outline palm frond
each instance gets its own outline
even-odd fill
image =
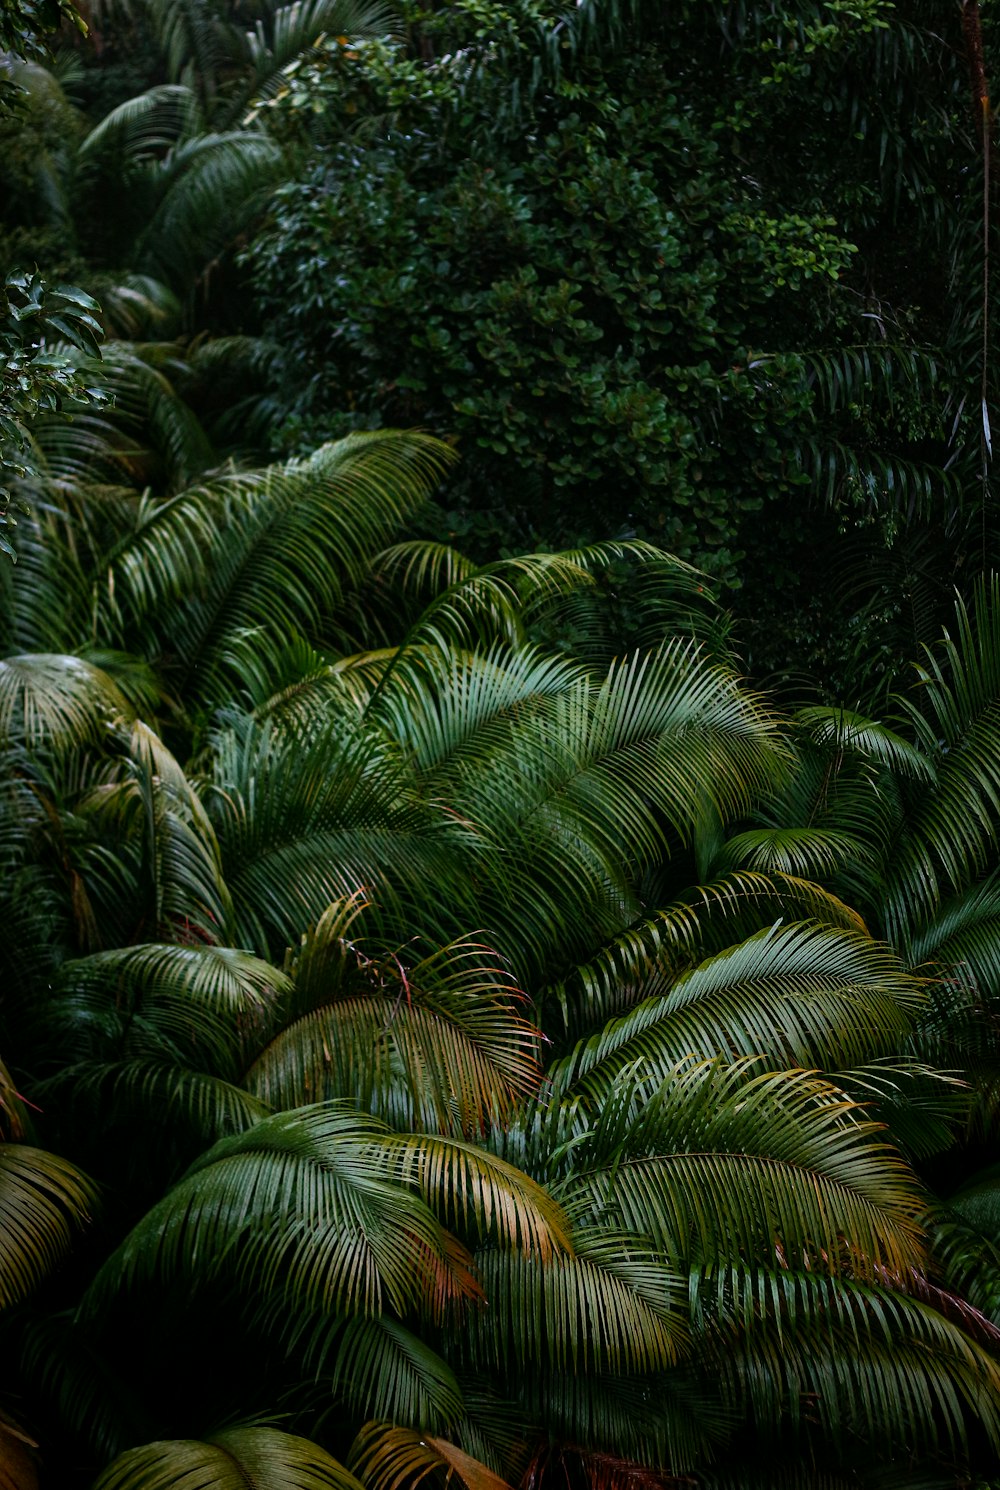
[[[151,155],[156,159],[190,131],[196,122],[197,104],[192,90],[184,85],[167,83],[156,85],[145,92],[128,99],[111,110],[88,134],[79,146],[80,158],[107,148],[114,149],[124,160],[143,159]]]
[[[706,953],[721,952],[778,923],[806,920],[867,936],[866,927],[857,912],[819,885],[779,873],[766,876],[743,871],[690,890],[682,899],[609,940],[599,952],[563,980],[537,995],[546,1015],[555,1007],[568,1034],[580,1036],[645,998],[650,982],[678,976],[703,960]]]
[[[476,1260],[490,1308],[472,1313],[469,1326],[474,1360],[481,1365],[498,1363],[508,1371],[544,1366],[585,1375],[589,1371],[655,1373],[675,1364],[687,1354],[686,1299],[687,1279],[666,1266],[658,1254],[629,1237],[602,1232],[577,1234],[578,1251],[575,1256],[561,1255],[545,1261],[522,1255],[515,1258],[493,1251],[479,1251]]]
[[[437,1428],[446,1429],[462,1416],[464,1408],[462,1391],[451,1367],[424,1339],[387,1314],[372,1318],[356,1316],[348,1321],[311,1312],[300,1324],[295,1318],[276,1321],[276,1330],[285,1330],[290,1350],[303,1349],[306,1365],[320,1376],[333,1402],[330,1415],[341,1415],[345,1404],[365,1418],[388,1419],[397,1424],[411,1425],[423,1432]]]
[[[213,780],[207,799],[218,837],[226,881],[232,894],[239,943],[278,951],[297,940],[303,927],[316,922],[331,902],[363,890],[378,905],[369,916],[374,928],[387,922],[401,935],[417,924],[425,934],[447,940],[475,919],[464,865],[475,844],[470,831],[438,805],[424,800],[398,747],[384,735],[362,725],[353,709],[347,718],[334,716],[318,734],[304,738],[296,731],[285,732],[273,721],[219,737],[214,754]]]
[[[702,1259],[708,1266],[723,1255],[772,1262],[777,1255],[830,1273],[847,1266],[860,1278],[921,1266],[925,1252],[919,1219],[927,1203],[909,1167],[881,1137],[881,1128],[839,1089],[808,1071],[762,1072],[758,1061],[687,1063],[681,1065],[671,1079],[644,1085],[639,1062],[587,1131],[583,1125],[572,1151],[572,1172],[553,1190],[574,1215],[643,1235],[673,1258]]]
[[[87,1223],[96,1198],[94,1186],[75,1166],[51,1153],[19,1143],[0,1143],[0,1310],[31,1293],[45,1277],[64,1260],[79,1229]]]
[[[824,1431],[834,1442],[847,1430],[885,1446],[887,1459],[899,1446],[956,1449],[964,1443],[971,1420],[995,1443],[1000,1432],[998,1367],[990,1352],[928,1304],[895,1289],[875,1288],[858,1280],[770,1269],[746,1278],[723,1273],[709,1279],[703,1303],[718,1320],[710,1351],[711,1367],[746,1401],[755,1419],[763,1425],[778,1412],[795,1422],[806,1399]]]
[[[228,652],[237,638],[256,628],[307,635],[336,607],[346,588],[363,580],[374,557],[399,525],[421,505],[451,455],[446,446],[420,434],[383,431],[347,437],[316,452],[309,460],[270,467],[264,471],[221,479],[144,510],[142,523],[108,556],[108,584],[114,584],[115,603],[130,625],[147,631],[188,670],[197,665],[206,691],[211,687],[221,654]],[[175,599],[166,626],[157,613],[169,596]]]
[[[23,654],[0,661],[0,736],[32,746],[45,745],[56,751],[98,740],[114,726],[129,719],[131,712],[122,693],[105,673],[77,656],[43,654]]]
[[[994,577],[977,585],[971,608],[957,603],[954,637],[947,632],[939,647],[927,650],[925,664],[918,669],[920,685],[919,701],[902,701],[924,749],[935,765],[936,784],[916,805],[891,865],[885,908],[886,924],[895,940],[904,944],[924,919],[935,914],[947,895],[963,890],[986,870],[995,849],[1000,811],[1000,753],[997,749],[997,702],[1000,697],[1000,581]]]
[[[477,1245],[488,1245],[544,1261],[555,1256],[573,1253],[573,1242],[567,1217],[558,1200],[526,1173],[476,1144],[444,1136],[395,1134],[382,1141],[381,1150],[386,1173],[395,1183],[414,1188],[450,1229]]]
[[[287,982],[279,970],[247,954],[229,948],[151,944],[102,952],[63,964],[53,1006],[67,1045],[77,1060],[153,1060],[232,1078],[238,1075],[256,1038],[267,1028],[268,1009]]]
[[[872,862],[875,856],[852,835],[832,829],[800,828],[753,829],[744,831],[726,840],[720,857],[721,867],[744,868],[766,874],[776,872],[800,878],[829,879],[851,862]]]
[[[416,1486],[429,1477],[448,1483],[453,1477],[469,1490],[510,1490],[510,1486],[488,1466],[447,1440],[385,1422],[371,1422],[362,1429],[351,1450],[351,1464],[369,1490],[401,1490],[402,1486]]]
[[[434,1261],[444,1254],[441,1226],[413,1190],[386,1178],[384,1128],[374,1120],[338,1107],[322,1107],[268,1117],[246,1132],[218,1142],[140,1222],[102,1267],[82,1305],[87,1315],[112,1293],[178,1277],[197,1287],[235,1285],[252,1275],[257,1309],[284,1302],[287,1307],[378,1315],[386,1304],[401,1314],[423,1304],[435,1277]]]
[[[779,1063],[833,1071],[896,1051],[927,1004],[925,985],[906,970],[892,950],[858,933],[806,923],[771,927],[676,978],[653,974],[647,981],[646,996],[622,1017],[611,1022],[548,1073],[557,1091],[575,1091],[600,1104],[638,1064],[647,1083],[665,1081],[686,1057],[728,1059],[761,1055]]]
[[[353,1475],[316,1443],[269,1427],[243,1426],[212,1434],[205,1440],[163,1440],[127,1450],[101,1473],[93,1490],[184,1490],[196,1484],[202,1490],[245,1490],[249,1484],[265,1490],[363,1490]]]
[[[244,1076],[245,1086],[276,1109],[336,1097],[352,1097],[361,1109],[373,1111],[396,1127],[466,1134],[481,1132],[490,1120],[502,1120],[518,1099],[537,1090],[540,1034],[517,1012],[523,996],[491,950],[469,936],[412,964],[402,955],[383,956],[346,945],[325,916],[298,955],[307,986],[295,990],[289,1009],[301,1011],[273,1037]]]
[[[136,266],[182,293],[250,224],[282,177],[285,165],[281,148],[271,137],[253,130],[236,130],[218,133],[202,133],[176,147],[163,163],[159,200],[149,223],[134,249]]]
[[[287,5],[268,5],[253,31],[246,34],[246,46],[252,74],[245,82],[240,95],[244,104],[268,97],[280,83],[283,70],[316,43],[323,34],[359,38],[391,32],[399,23],[398,13],[393,5],[385,0],[294,0]]]

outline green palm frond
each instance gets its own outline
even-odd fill
[[[269,1008],[285,985],[285,977],[275,968],[247,954],[229,948],[149,944],[98,953],[63,964],[53,1004],[65,1040],[77,1060],[150,1060],[203,1070],[206,1074],[237,1077],[255,1041],[267,1027]]]
[[[808,1071],[762,1072],[753,1060],[724,1065],[718,1062],[683,1063],[670,1080],[644,1083],[639,1062],[599,1113],[588,1132],[582,1125],[572,1152],[572,1173],[553,1189],[572,1214],[647,1237],[671,1257],[705,1261],[736,1256],[770,1262],[777,1256],[832,1272],[844,1266],[863,1278],[920,1266],[925,1254],[919,1219],[927,1203],[909,1167],[881,1137],[881,1128],[839,1089]]]
[[[534,1435],[537,1444],[609,1454],[650,1470],[663,1472],[666,1465],[685,1482],[685,1471],[714,1461],[731,1425],[710,1385],[707,1389],[687,1364],[653,1375],[629,1375],[620,1371],[579,1373],[535,1370],[517,1373],[514,1389],[529,1421],[545,1425]],[[647,1483],[640,1473],[636,1483],[644,1490]]]
[[[80,159],[103,149],[114,149],[125,162],[134,159],[143,160],[150,156],[157,159],[179,139],[190,133],[197,122],[197,104],[192,90],[184,85],[166,83],[156,85],[116,106],[88,134],[79,146]]]
[[[234,130],[220,133],[201,133],[175,147],[160,168],[159,199],[148,225],[133,249],[135,266],[182,292],[248,227],[272,191],[282,180],[286,165],[280,146],[266,134],[251,130]]]
[[[222,1078],[174,1063],[148,1057],[120,1060],[104,1058],[68,1064],[55,1076],[38,1084],[38,1097],[57,1106],[68,1129],[76,1134],[77,1151],[86,1147],[86,1161],[92,1169],[113,1167],[115,1174],[128,1176],[132,1184],[147,1189],[150,1183],[173,1179],[194,1157],[222,1138],[245,1131],[272,1113],[260,1099]],[[154,1165],[141,1135],[146,1124],[161,1131]]]
[[[726,840],[721,857],[723,866],[739,869],[744,868],[766,874],[776,872],[801,878],[830,878],[851,862],[871,862],[874,858],[865,845],[849,834],[834,830],[796,827],[755,829],[744,831]]]
[[[222,872],[220,851],[209,816],[178,763],[153,731],[137,720],[131,731],[129,754],[136,767],[133,777],[147,829],[146,870],[154,885],[156,929],[170,928],[179,940],[197,936],[208,942],[224,941],[233,921],[232,903]]]
[[[270,723],[227,734],[217,739],[207,802],[217,833],[225,876],[233,898],[238,943],[279,951],[299,938],[302,927],[316,922],[331,902],[363,889],[377,904],[370,917],[375,927],[386,920],[398,930],[415,925],[444,941],[475,919],[463,866],[474,845],[469,829],[420,795],[403,755],[390,739],[361,724],[353,710],[350,717],[329,721],[319,734],[304,738]]]
[[[246,49],[252,73],[245,81],[240,95],[246,103],[268,97],[280,85],[282,71],[317,42],[323,34],[356,38],[386,34],[400,25],[396,7],[385,0],[294,0],[286,5],[267,4],[255,30],[246,34]]]
[[[150,642],[172,652],[188,670],[197,664],[207,692],[221,658],[239,637],[256,628],[309,635],[338,604],[346,588],[364,581],[371,561],[395,530],[419,507],[451,458],[447,447],[421,434],[382,431],[348,437],[317,451],[309,460],[270,467],[262,472],[226,477],[145,509],[142,521],[107,558],[107,578],[118,612],[128,626],[150,634]],[[175,601],[163,615],[167,598]]]
[[[376,1421],[365,1425],[352,1447],[351,1464],[369,1490],[400,1490],[404,1486],[416,1486],[429,1478],[436,1482],[450,1483],[453,1478],[470,1490],[510,1490],[510,1486],[488,1466],[449,1441],[390,1423]]]
[[[676,640],[652,654],[635,654],[614,667],[600,686],[585,675],[559,681],[559,692],[534,697],[511,718],[501,718],[432,778],[434,788],[484,839],[490,855],[476,866],[485,890],[480,922],[500,929],[501,946],[521,946],[523,958],[546,964],[556,944],[565,956],[586,955],[596,941],[615,934],[639,912],[635,879],[693,836],[708,806],[723,817],[745,809],[781,769],[782,752],[774,721],[728,670],[704,658],[695,644]]]
[[[510,1163],[474,1143],[445,1136],[395,1134],[382,1141],[381,1152],[386,1174],[396,1183],[413,1188],[452,1231],[467,1238],[472,1245],[490,1246],[545,1261],[553,1256],[573,1253],[573,1242],[567,1216],[558,1200],[533,1178]]]
[[[0,661],[0,738],[22,742],[29,746],[46,745],[56,751],[101,739],[111,728],[129,719],[131,712],[122,693],[105,673],[77,656],[42,654],[22,654]]]
[[[327,1106],[268,1117],[246,1132],[218,1142],[140,1222],[103,1266],[84,1298],[86,1316],[111,1295],[141,1285],[181,1277],[191,1286],[234,1287],[241,1278],[254,1277],[255,1305],[378,1315],[386,1305],[401,1314],[425,1304],[444,1245],[441,1226],[414,1191],[386,1178],[383,1126],[350,1110]]]
[[[665,1082],[687,1056],[702,1059],[764,1056],[778,1063],[831,1070],[895,1052],[928,1002],[923,983],[908,972],[890,949],[858,933],[806,923],[772,927],[676,978],[653,973],[648,979],[646,996],[622,1017],[611,1022],[548,1073],[558,1091],[576,1091],[599,1105],[638,1064],[646,1083]]]
[[[645,998],[650,980],[677,977],[712,953],[724,951],[778,922],[809,921],[867,936],[865,925],[857,912],[819,885],[781,874],[763,875],[743,871],[692,889],[680,900],[611,939],[600,951],[565,979],[536,995],[548,1017],[547,1030],[555,1010],[568,1035],[582,1035]]]
[[[936,767],[936,786],[914,804],[905,836],[898,845],[891,866],[885,906],[886,925],[895,939],[904,944],[924,919],[937,913],[943,899],[965,888],[989,867],[996,843],[1000,808],[1000,753],[997,746],[997,702],[1000,697],[1000,582],[994,577],[977,585],[970,608],[957,602],[954,635],[947,632],[939,647],[926,650],[925,663],[918,670],[920,689],[917,701],[902,701],[921,745]]]
[[[481,1365],[498,1363],[509,1372],[546,1366],[583,1375],[591,1371],[653,1373],[667,1369],[687,1354],[686,1300],[687,1278],[670,1270],[658,1255],[629,1237],[604,1233],[577,1233],[578,1253],[548,1260],[480,1251],[475,1258],[490,1307],[470,1315],[471,1355]]]
[[[553,597],[595,585],[592,574],[574,558],[560,553],[541,553],[500,560],[461,577],[428,603],[401,643],[400,656],[404,658],[412,647],[488,648],[502,641],[515,648],[527,640],[527,617],[532,608]],[[373,709],[377,709],[381,696],[393,675],[392,666],[373,698]]]
[[[549,655],[533,647],[511,648],[500,642],[484,653],[411,648],[399,662],[379,707],[379,715],[386,720],[395,735],[410,749],[420,770],[430,772],[463,752],[473,760],[504,722],[510,723],[530,703],[569,691],[583,677],[581,667],[565,658]]]
[[[73,1165],[51,1153],[19,1143],[0,1143],[0,1310],[31,1293],[67,1256],[78,1230],[88,1222],[96,1197],[93,1183]]]
[[[126,1451],[104,1470],[95,1483],[94,1490],[185,1490],[196,1485],[202,1490],[245,1490],[249,1484],[260,1490],[363,1490],[353,1475],[316,1443],[269,1427],[248,1426],[224,1430],[203,1440],[162,1440]]]
[[[524,997],[492,951],[469,936],[410,965],[403,955],[384,956],[347,946],[324,918],[298,955],[307,986],[298,986],[287,1004],[291,1018],[271,1039],[243,1078],[247,1088],[276,1109],[337,1097],[349,1097],[397,1127],[466,1134],[481,1132],[489,1121],[502,1121],[519,1098],[535,1092],[540,1078],[538,1033],[517,1010]],[[320,938],[335,942],[334,950],[316,946]]]
[[[417,1334],[386,1314],[373,1318],[332,1319],[313,1313],[298,1327],[287,1319],[275,1322],[275,1330],[286,1329],[290,1349],[302,1348],[306,1366],[320,1375],[335,1405],[331,1413],[343,1414],[344,1403],[365,1418],[384,1418],[400,1424],[411,1424],[423,1431],[449,1428],[465,1411],[461,1387],[450,1365]]]
[[[806,730],[815,743],[829,745],[837,751],[851,751],[880,764],[903,776],[909,776],[919,781],[934,781],[934,764],[923,751],[879,721],[870,719],[845,709],[821,706],[799,709],[794,716],[795,723]]]
[[[971,1420],[995,1443],[1000,1435],[1000,1373],[992,1353],[933,1307],[898,1290],[793,1270],[766,1270],[747,1278],[723,1272],[710,1278],[694,1308],[705,1307],[715,1318],[709,1352],[710,1363],[735,1394],[742,1395],[761,1426],[781,1415],[785,1425],[800,1418],[804,1401],[809,1403],[809,1415],[835,1443],[845,1432],[857,1434],[870,1443],[881,1443],[886,1461],[900,1448],[955,1449],[964,1444]]]
[[[93,288],[101,307],[101,319],[108,338],[144,342],[163,339],[179,333],[183,319],[180,301],[168,287],[152,276],[120,270],[114,277],[94,277]]]

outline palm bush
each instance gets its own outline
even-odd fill
[[[563,1481],[582,1486],[696,1484],[953,1485],[991,1463],[1000,1434],[994,1175],[974,1175],[974,1147],[991,1129],[996,793],[991,739],[997,594],[988,588],[924,665],[904,719],[891,723],[820,709],[786,721],[744,685],[699,575],[638,542],[473,565],[453,550],[399,539],[450,457],[427,437],[379,432],[261,472],[223,473],[165,496],[50,486],[9,589],[0,689],[3,1009],[5,1140],[0,1192],[4,1348],[20,1375],[2,1408],[49,1480],[74,1485],[399,1486],[456,1479],[472,1490]],[[613,592],[624,572],[637,597],[624,652]],[[928,1182],[945,1154],[963,1185],[936,1196]]]

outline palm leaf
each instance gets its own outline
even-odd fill
[[[426,1205],[409,1189],[387,1179],[382,1126],[353,1112],[330,1106],[267,1117],[247,1132],[220,1141],[192,1166],[185,1177],[147,1213],[102,1268],[84,1299],[86,1313],[98,1309],[111,1292],[178,1277],[201,1287],[253,1277],[257,1309],[283,1302],[288,1308],[378,1314],[386,1304],[400,1313],[422,1306],[435,1276],[434,1260],[443,1256],[442,1230]]]
[[[834,1070],[895,1052],[928,1002],[923,984],[905,970],[891,950],[857,933],[805,923],[766,930],[675,979],[654,974],[648,981],[646,997],[621,1018],[611,1022],[548,1074],[558,1090],[574,1090],[599,1104],[639,1062],[646,1082],[665,1081],[685,1058],[752,1057],[760,1054],[781,1063]]]
[[[196,104],[191,89],[183,85],[167,83],[155,85],[145,92],[128,99],[111,110],[88,134],[78,147],[80,158],[102,149],[114,149],[125,160],[146,158],[151,155],[156,158],[190,130],[195,122]]]
[[[873,1288],[856,1280],[768,1269],[751,1278],[716,1276],[705,1291],[716,1296],[706,1307],[719,1313],[718,1332],[709,1351],[712,1366],[732,1389],[744,1396],[756,1420],[765,1424],[778,1411],[796,1420],[805,1394],[825,1433],[835,1440],[848,1431],[885,1446],[887,1459],[895,1447],[956,1448],[965,1442],[970,1419],[995,1443],[1000,1433],[998,1368],[990,1353],[930,1305],[901,1292]],[[731,1322],[739,1326],[738,1334],[726,1326]]]
[[[0,1310],[31,1293],[45,1277],[65,1259],[78,1229],[88,1222],[95,1198],[94,1185],[77,1168],[55,1155],[18,1143],[0,1143]]]
[[[268,1009],[286,982],[280,971],[248,954],[226,948],[151,944],[107,951],[63,964],[54,1003],[67,1047],[79,1059],[119,1060],[148,1059],[198,1068],[215,1075],[238,1075],[258,1033],[267,1028]]]
[[[258,627],[306,635],[317,628],[323,615],[335,609],[346,588],[364,579],[369,563],[395,529],[420,506],[451,455],[447,448],[426,436],[388,431],[352,436],[317,451],[310,459],[218,481],[149,508],[144,521],[108,558],[108,583],[113,580],[117,605],[133,626],[149,628],[188,670],[198,663],[209,689],[222,656],[237,638]],[[185,602],[171,606],[168,626],[157,625],[156,613],[169,595]]]
[[[297,958],[307,989],[297,986],[290,1007],[303,1011],[272,1038],[243,1078],[247,1088],[276,1109],[345,1095],[399,1127],[471,1134],[482,1131],[489,1120],[501,1120],[519,1098],[536,1090],[539,1079],[539,1034],[516,1010],[523,997],[492,951],[469,937],[444,947],[411,966],[402,956],[381,957],[345,946],[340,931],[341,915],[331,924],[327,913]]]
[[[453,1477],[469,1490],[510,1490],[508,1483],[486,1465],[447,1440],[385,1422],[373,1422],[366,1425],[356,1439],[351,1452],[351,1463],[369,1490],[401,1490],[402,1486],[416,1486],[432,1475],[437,1479],[444,1475],[447,1484]]]
[[[264,1490],[362,1490],[353,1475],[315,1443],[271,1428],[250,1426],[233,1428],[209,1436],[206,1440],[162,1440],[126,1451],[104,1470],[95,1483],[94,1490],[185,1490],[196,1485],[202,1490],[245,1490],[249,1484]]]
[[[303,1349],[305,1364],[320,1377],[333,1405],[330,1415],[342,1415],[345,1404],[364,1417],[386,1418],[396,1423],[411,1424],[423,1431],[453,1424],[464,1412],[463,1396],[453,1370],[441,1356],[411,1330],[386,1314],[377,1317],[331,1318],[312,1312],[299,1319],[293,1316],[275,1324],[287,1337],[289,1350]]]
[[[687,1353],[686,1278],[670,1270],[657,1254],[626,1236],[602,1233],[577,1233],[578,1254],[547,1259],[480,1251],[476,1259],[490,1308],[473,1313],[470,1323],[472,1357],[481,1366],[498,1364],[508,1371],[546,1366],[583,1375],[593,1371],[655,1373],[675,1364]]]
[[[819,885],[778,873],[766,876],[743,871],[689,890],[685,897],[609,940],[606,946],[562,981],[541,992],[538,999],[547,1016],[554,1004],[568,1033],[584,1033],[646,998],[650,983],[676,977],[704,959],[706,953],[724,951],[779,921],[810,920],[847,931],[868,934],[859,914]]]
[[[46,743],[56,750],[101,739],[111,727],[129,718],[130,711],[122,694],[107,675],[78,657],[47,654],[23,654],[0,661],[0,735],[34,746]]]
[[[860,1116],[859,1107],[836,1088],[807,1071],[761,1072],[757,1061],[684,1063],[666,1083],[656,1078],[646,1086],[638,1062],[588,1132],[582,1130],[572,1150],[572,1171],[553,1191],[574,1215],[643,1235],[673,1258],[703,1259],[708,1264],[725,1257],[809,1259],[809,1265],[830,1273],[847,1266],[859,1277],[920,1266],[924,1254],[919,1219],[926,1202],[907,1164],[880,1138],[880,1126]]]
[[[971,610],[957,604],[954,638],[948,632],[938,648],[926,651],[926,664],[918,670],[921,683],[920,706],[907,702],[907,711],[924,749],[934,762],[937,775],[935,790],[923,796],[912,814],[893,861],[886,899],[886,924],[894,938],[903,943],[921,920],[936,913],[946,895],[963,889],[986,869],[995,846],[1000,808],[1000,755],[997,750],[997,709],[1000,696],[1000,582],[995,578],[976,587]]]

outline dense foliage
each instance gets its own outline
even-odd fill
[[[473,1490],[518,1482],[739,1484],[950,1485],[993,1464],[1000,1435],[1000,1258],[993,1241],[999,1181],[982,1163],[998,1114],[995,988],[1000,959],[996,874],[1000,591],[987,587],[925,662],[900,730],[830,707],[781,718],[739,682],[720,622],[695,571],[638,542],[473,566],[454,551],[398,539],[450,454],[424,436],[354,435],[304,462],[215,478],[171,496],[49,493],[6,577],[7,659],[1,664],[4,1138],[0,1151],[4,1356],[21,1364],[11,1433],[38,1443],[49,1483],[111,1486],[229,1485],[229,1464],[262,1485],[387,1487],[451,1473]],[[621,655],[611,575],[623,565],[641,625]],[[568,615],[585,643],[576,658],[537,643]]]
[[[990,577],[990,327],[983,275],[982,87],[993,44],[988,18],[864,0],[772,6],[468,0],[393,13],[357,0],[101,0],[47,65],[9,27],[55,16],[36,4],[0,11],[23,115],[1,124],[7,278],[4,456],[27,510],[0,593],[0,1490],[405,1490],[421,1483],[477,1490],[755,1490],[986,1490],[1000,1461],[1000,857],[1000,584]],[[750,669],[821,674],[784,707],[746,682]],[[695,556],[739,602],[735,629]],[[836,565],[853,552],[853,599],[837,591]]]
[[[247,252],[259,297],[303,376],[288,433],[310,440],[376,420],[420,424],[460,437],[465,460],[441,526],[484,553],[608,534],[649,536],[747,591],[736,601],[757,673],[810,666],[852,689],[871,686],[941,624],[951,583],[992,559],[996,533],[982,446],[983,402],[993,397],[984,362],[982,156],[958,9],[861,3],[793,7],[613,4],[563,8],[465,2],[416,14],[405,40],[358,45],[341,38],[298,67],[267,111],[271,127],[311,142],[301,180],[283,188],[269,226]]]

